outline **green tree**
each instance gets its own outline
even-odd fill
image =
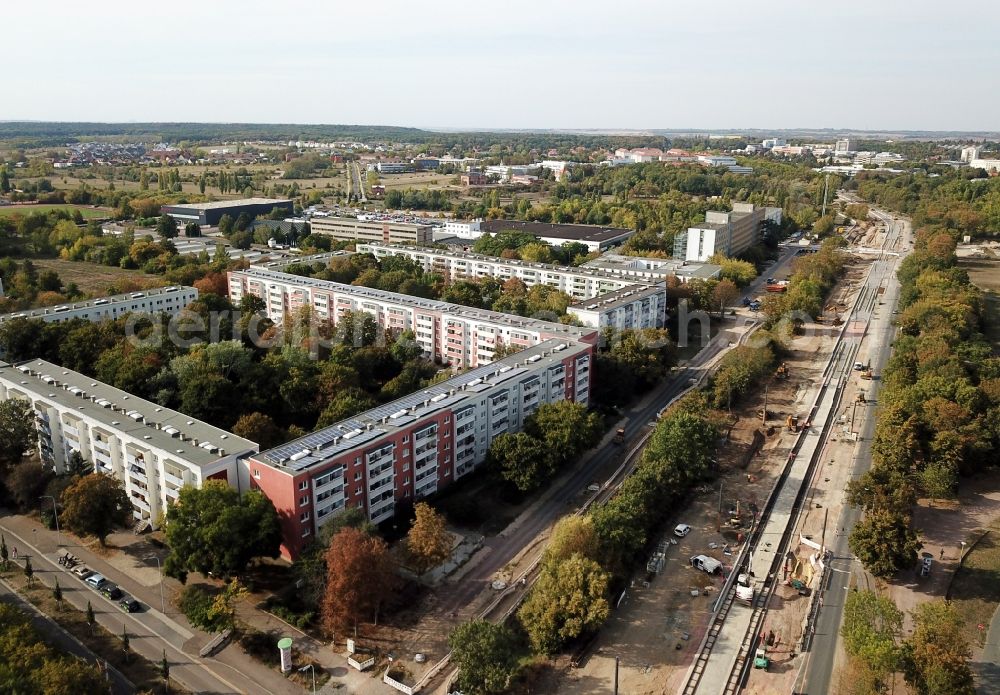
[[[602,422],[600,416],[588,410],[586,406],[569,400],[563,400],[543,404],[526,420],[525,432],[539,440],[549,450],[557,465],[562,465],[576,458],[584,451],[595,445],[600,438]]]
[[[406,542],[406,550],[408,555],[418,572],[422,573],[442,562],[450,556],[452,545],[452,535],[446,530],[444,517],[438,513],[428,504],[424,502],[419,502],[414,507],[415,519],[407,535]]]
[[[96,617],[92,606],[90,601],[88,599],[87,603],[86,614],[86,621],[89,628],[92,633],[94,626],[96,623]]]
[[[10,398],[0,403],[0,473],[19,463],[26,451],[33,447],[37,439],[37,433],[34,413],[30,402],[26,400],[17,398]]]
[[[0,167],[0,192],[5,194],[10,192],[11,190],[9,175],[5,166],[2,167]]]
[[[935,695],[942,692],[951,695],[972,695],[975,691],[972,674],[969,664],[970,651],[968,642],[965,637],[963,621],[951,603],[946,601],[936,600],[918,604],[913,613],[914,630],[906,645],[904,674],[907,682],[921,695]]]
[[[243,573],[254,557],[278,557],[281,540],[280,522],[273,503],[260,491],[250,490],[242,495],[223,481],[209,480],[200,488],[182,487],[176,504],[168,506],[166,518],[166,534],[170,552],[164,565],[164,572],[184,582],[191,571],[229,578]]]
[[[7,571],[9,567],[9,551],[5,541],[5,537],[0,533],[0,565],[3,571]]]
[[[130,638],[127,632],[127,627],[123,622],[123,631],[121,635],[122,650],[126,663],[130,662],[129,661],[130,655]]]
[[[234,425],[232,431],[239,436],[259,444],[261,450],[267,450],[281,443],[284,438],[281,430],[270,416],[259,412],[253,412],[241,416]]]
[[[52,592],[53,593],[53,597],[59,607],[62,607],[63,594],[57,578]]]
[[[922,546],[910,526],[910,517],[885,509],[875,509],[867,514],[855,527],[850,535],[849,546],[868,571],[882,579],[889,579],[901,570],[914,567],[917,561],[917,553]]]
[[[176,219],[170,215],[166,214],[162,214],[159,218],[157,224],[157,231],[161,238],[166,239],[171,239],[177,237],[178,233],[178,223]]]
[[[220,219],[218,227],[219,233],[224,237],[229,238],[234,231],[234,222],[231,216],[225,213]]]
[[[78,534],[89,534],[95,536],[103,546],[109,533],[115,528],[128,524],[132,518],[132,504],[121,480],[108,475],[94,473],[80,478],[64,491],[61,501],[62,512],[61,519],[64,525]]]
[[[25,557],[25,564],[23,570],[23,572],[29,586],[32,584],[34,571],[32,566],[30,557]]]
[[[190,222],[185,225],[185,236],[189,238],[198,237],[202,236],[201,226],[196,222]]]
[[[722,279],[714,287],[711,294],[713,307],[718,309],[720,316],[724,315],[726,309],[733,305],[739,297],[740,292],[735,282],[728,279]]]
[[[499,472],[504,479],[514,484],[518,490],[525,492],[535,489],[550,479],[556,470],[554,458],[550,449],[541,441],[523,432],[502,434],[494,438],[490,445],[487,455],[487,464]]]
[[[562,645],[586,632],[597,630],[607,618],[610,610],[606,595],[608,590],[609,576],[596,562],[575,554],[564,561],[543,567],[542,571],[528,598],[517,613],[535,652],[542,654],[550,654],[558,650]]]
[[[594,525],[592,517],[571,515],[564,517],[557,522],[553,528],[544,555],[545,564],[561,563],[575,554],[595,561],[599,559],[599,540]]]
[[[477,619],[460,625],[454,629],[449,637],[452,662],[458,666],[459,672],[454,683],[459,690],[470,695],[489,695],[505,692],[511,678],[517,672],[518,658],[515,638],[511,630],[503,624],[495,625],[485,620]]]
[[[170,666],[164,648],[159,668],[159,676],[163,679],[165,692],[169,692],[170,687],[169,683],[170,673]]]
[[[898,640],[902,630],[903,615],[890,598],[880,596],[872,591],[853,591],[848,594],[845,604],[841,633],[847,653],[868,665],[876,675],[879,682],[883,684],[890,675],[900,669],[901,655]]]

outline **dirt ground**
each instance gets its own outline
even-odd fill
[[[93,296],[107,296],[109,286],[128,280],[133,282],[136,289],[149,288],[167,285],[162,277],[136,271],[84,262],[79,262],[56,259],[32,259],[33,264],[40,270],[52,270],[57,272],[64,285],[75,282],[83,292]]]
[[[747,461],[755,431],[765,432],[758,413],[764,406],[764,393],[759,393],[734,410],[734,422],[725,445],[720,450],[721,486],[703,487],[680,514],[668,524],[662,540],[678,540],[668,548],[665,569],[646,586],[644,571],[635,577],[621,605],[603,629],[589,657],[576,670],[568,667],[559,670],[558,693],[607,693],[612,686],[616,655],[620,658],[619,679],[621,691],[636,695],[679,691],[688,668],[709,624],[711,606],[723,581],[690,568],[689,556],[702,553],[721,559],[726,566],[735,558],[736,533],[725,526],[731,511],[746,512],[765,501],[795,438],[782,426],[788,414],[798,414],[807,408],[805,399],[808,387],[818,379],[836,339],[821,325],[806,335],[792,340],[785,360],[790,376],[785,380],[772,379],[767,390],[768,425],[774,425],[774,433],[766,437],[761,452]],[[865,261],[851,266],[828,304],[846,303],[853,283],[864,275]],[[676,522],[692,525],[692,532],[684,539],[673,539],[671,530]],[[806,603],[793,591],[786,597],[778,591],[773,605]]]

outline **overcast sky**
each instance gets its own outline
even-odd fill
[[[0,120],[280,122],[479,128],[838,128],[904,130],[1000,130],[1000,3],[995,0],[842,0],[835,2],[800,0],[602,0],[325,0],[210,0],[137,3],[133,0],[36,0],[3,4],[5,70]]]

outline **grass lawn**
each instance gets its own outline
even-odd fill
[[[36,205],[22,205],[0,206],[0,216],[12,216],[16,214],[26,215],[34,213],[45,213],[55,210],[65,210],[71,213],[75,210],[79,210],[84,218],[88,219],[93,218],[103,218],[108,217],[113,213],[107,209],[97,209],[86,206],[80,206],[65,204],[38,204]]]
[[[95,625],[92,629],[87,623],[85,613],[64,601],[59,606],[52,595],[52,589],[35,579],[29,588],[20,566],[11,563],[9,571],[0,575],[20,594],[75,637],[97,655],[109,662],[142,691],[164,693],[164,688],[157,665],[133,652],[126,658],[122,648],[121,636],[112,634],[101,625]],[[170,693],[189,693],[171,680]],[[102,603],[96,600],[92,602],[98,611],[104,611]],[[138,635],[132,633],[129,638],[135,639]],[[65,582],[71,581],[67,575]]]
[[[995,519],[990,525],[988,535],[980,540],[967,554],[961,568],[957,571],[950,588],[950,595],[956,609],[962,619],[966,635],[971,644],[983,646],[986,632],[977,628],[981,624],[988,627],[995,610],[1000,602],[1000,519]]]

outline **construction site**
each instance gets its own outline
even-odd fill
[[[873,344],[884,350],[892,328],[891,309],[883,308],[886,288],[893,283],[897,248],[903,244],[899,226],[872,224],[862,240],[872,246],[851,254],[840,281],[831,291],[821,315],[790,339],[772,380],[733,410],[730,426],[717,452],[721,473],[716,485],[701,488],[675,521],[691,526],[690,534],[674,539],[667,530],[654,557],[661,570],[635,578],[588,655],[573,667],[562,668],[558,692],[606,693],[617,677],[621,693],[700,692],[791,692],[820,602],[817,593],[831,578],[829,540],[839,535],[845,485],[856,472],[855,448],[861,423],[869,416],[871,384],[879,379],[869,352]],[[709,575],[692,566],[694,553],[722,561],[722,575]],[[864,340],[870,332],[879,334],[876,341]],[[769,278],[767,285],[781,286],[779,281]]]

